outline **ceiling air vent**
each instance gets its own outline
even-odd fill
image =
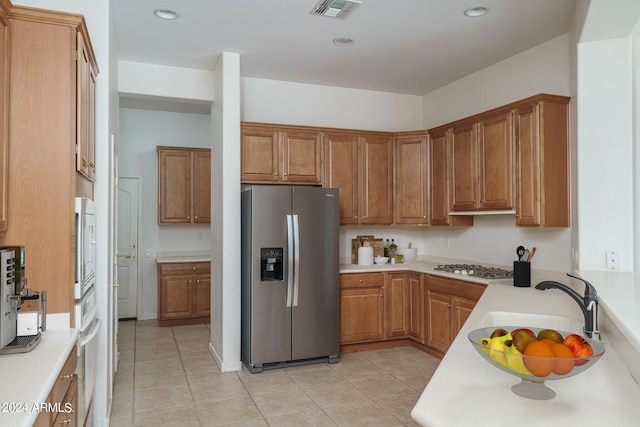
[[[362,3],[360,1],[350,0],[320,0],[314,7],[309,14],[320,16],[324,16],[333,18],[346,19],[352,12],[356,8]]]

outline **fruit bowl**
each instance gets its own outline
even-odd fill
[[[546,400],[554,398],[556,393],[545,385],[545,381],[563,379],[579,374],[595,364],[604,353],[605,349],[602,343],[570,332],[558,331],[540,328],[513,326],[492,326],[471,331],[467,337],[479,354],[492,365],[503,371],[521,378],[521,382],[511,387],[514,393],[522,397],[539,400]],[[561,345],[552,346],[556,343]],[[533,346],[528,348],[534,342]]]

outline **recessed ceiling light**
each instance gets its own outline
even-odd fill
[[[482,16],[488,13],[489,12],[489,8],[480,6],[478,7],[472,7],[467,9],[463,12],[465,16],[472,17],[477,17]]]
[[[336,38],[334,38],[333,41],[334,44],[340,46],[345,46],[352,45],[354,42],[354,40],[350,38],[340,37]]]
[[[173,20],[179,18],[180,14],[177,12],[173,10],[169,9],[165,9],[159,8],[161,9],[155,9],[153,12],[156,17],[167,20]]]

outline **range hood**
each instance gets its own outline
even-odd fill
[[[492,211],[463,211],[449,212],[449,216],[469,216],[490,215],[515,215],[517,211],[513,210],[494,210]]]

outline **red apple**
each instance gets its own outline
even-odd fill
[[[512,337],[516,332],[521,331],[523,331],[528,333],[533,336],[536,337],[536,336],[535,332],[530,329],[526,328],[518,328],[514,330],[511,333]]]
[[[575,358],[579,358],[588,357],[593,355],[593,350],[591,345],[584,338],[579,335],[575,334],[570,334],[564,339],[563,344],[567,345],[572,351]],[[579,366],[587,363],[587,359],[575,360],[575,365]]]

